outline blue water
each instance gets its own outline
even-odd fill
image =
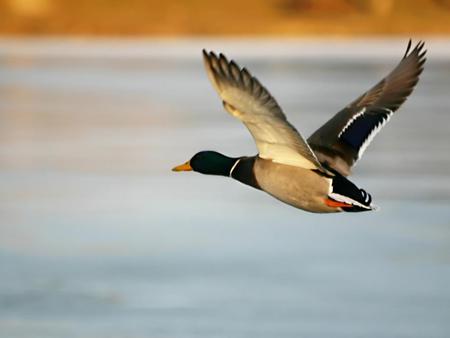
[[[450,137],[448,132],[450,99],[450,41],[436,40],[429,41],[429,61],[415,93],[378,136],[355,169],[353,180],[372,194],[380,212],[331,215],[309,214],[281,203],[264,194],[226,178],[202,176],[194,173],[171,173],[170,168],[186,160],[198,150],[213,149],[232,156],[256,153],[247,129],[224,112],[204,73],[199,50],[203,47],[223,47],[223,51],[245,64],[272,91],[292,122],[305,136],[386,74],[403,54],[404,40],[324,41],[142,40],[132,41],[0,40],[0,338],[41,337],[138,337],[173,338],[196,337],[413,337],[442,338],[450,336]]]

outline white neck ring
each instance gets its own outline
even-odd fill
[[[242,159],[238,159],[233,165],[230,171],[229,176],[230,177],[232,177],[232,174],[234,170],[240,161]]]

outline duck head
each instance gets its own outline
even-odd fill
[[[202,151],[197,153],[188,161],[184,163],[173,168],[172,171],[193,171],[198,172],[203,174],[229,176],[231,169],[238,159],[229,157],[217,152],[213,151]]]

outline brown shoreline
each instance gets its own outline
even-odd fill
[[[428,0],[406,1],[398,0],[372,1],[350,0],[281,0],[261,1],[253,0],[243,1],[231,0],[212,3],[204,0],[162,2],[153,0],[111,1],[27,0],[0,0],[0,35],[38,35],[150,36],[168,35],[173,36],[246,35],[311,36],[333,35],[342,36],[425,34],[442,35],[450,34],[450,0]]]

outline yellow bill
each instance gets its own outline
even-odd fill
[[[186,162],[180,165],[176,166],[173,169],[172,167],[172,171],[177,171],[175,172],[182,171],[192,171],[192,167],[190,165],[189,161]]]

